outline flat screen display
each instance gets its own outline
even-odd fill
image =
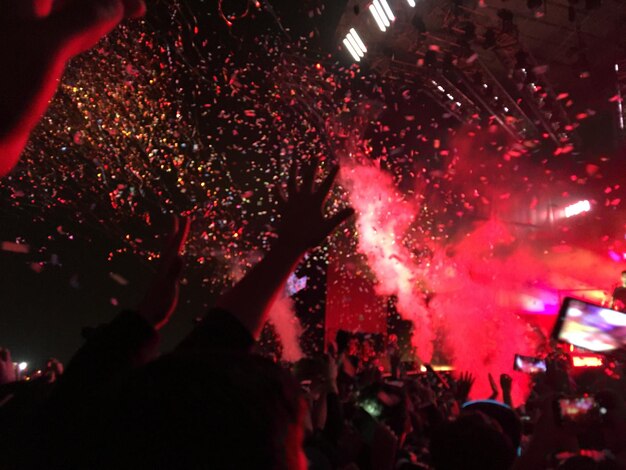
[[[558,319],[553,332],[553,338],[590,351],[599,352],[607,352],[626,349],[626,314],[574,298],[565,298],[560,310]]]

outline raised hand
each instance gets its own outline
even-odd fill
[[[15,382],[17,379],[17,374],[15,366],[12,361],[11,355],[9,350],[4,348],[0,348],[0,385]]]
[[[108,33],[124,18],[140,16],[145,12],[144,0],[0,0],[0,66],[3,71],[0,75],[0,176],[9,172],[17,162],[31,131],[44,112],[57,87],[67,61],[73,56],[95,45],[99,39]]]
[[[334,182],[338,169],[333,169],[319,187],[315,188],[315,177],[317,170],[317,160],[303,169],[301,185],[297,184],[298,167],[294,164],[290,173],[287,198],[278,194],[281,205],[281,220],[278,229],[278,237],[275,244],[263,260],[256,265],[228,292],[220,297],[216,305],[232,313],[254,337],[259,334],[270,306],[281,291],[286,280],[306,251],[319,243],[354,212],[351,208],[343,210],[331,217],[325,217],[323,213],[324,204]]]
[[[315,159],[303,167],[301,184],[297,185],[298,171],[298,165],[294,162],[290,170],[288,185],[288,194],[286,198],[279,192],[278,196],[280,205],[281,221],[278,230],[278,242],[281,247],[300,253],[319,244],[340,224],[354,213],[353,209],[347,208],[330,217],[324,216],[323,209],[338,172],[339,168],[335,166],[319,186],[315,188],[315,179],[318,169],[319,160]]]
[[[465,372],[460,374],[458,379],[456,381],[455,395],[455,399],[461,404],[465,403],[467,400],[472,387],[475,381],[475,377],[469,372]]]
[[[504,403],[513,408],[511,391],[512,391],[512,377],[506,374],[500,374],[500,385],[502,390]]]
[[[139,308],[139,314],[157,330],[163,327],[169,320],[177,305],[179,290],[179,281],[183,266],[183,262],[180,253],[186,241],[189,230],[190,222],[188,218],[182,218],[174,217],[173,226],[161,255],[160,265],[151,285]]]
[[[497,399],[497,398],[499,394],[499,390],[494,378],[493,377],[491,373],[489,373],[488,376],[489,381],[492,392],[492,393],[489,397],[489,399],[493,400]]]

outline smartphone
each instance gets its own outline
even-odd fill
[[[529,374],[546,373],[546,364],[545,360],[537,357],[527,356],[516,354],[514,360],[514,370]]]
[[[626,349],[626,314],[575,298],[566,297],[562,303],[556,323],[552,333],[552,338],[558,341],[567,343],[590,351],[608,353],[615,351]]]
[[[562,397],[556,400],[555,405],[555,414],[560,424],[578,424],[587,425],[600,423],[607,410],[606,408],[602,407],[592,395],[579,395],[581,396]]]

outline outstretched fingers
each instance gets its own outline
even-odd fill
[[[301,192],[308,194],[312,194],[314,190],[315,178],[318,168],[319,164],[319,160],[317,158],[313,158],[306,164],[303,171],[302,178]]]
[[[337,227],[353,215],[355,212],[353,208],[347,208],[342,210],[333,216],[325,220],[323,224],[323,238],[324,238],[334,231]]]
[[[165,244],[162,256],[163,263],[167,264],[171,264],[175,262],[184,246],[189,233],[190,223],[190,219],[187,217],[183,217],[173,216],[172,228]],[[168,273],[170,269],[168,266]]]
[[[289,176],[287,184],[288,198],[294,197],[298,192],[297,180],[298,172],[298,166],[296,160],[294,159],[290,167],[289,172]]]
[[[182,250],[187,239],[189,233],[190,225],[191,221],[189,217],[184,217],[176,217],[176,223],[173,240],[172,241],[172,247],[178,254]]]
[[[324,202],[328,196],[338,174],[339,170],[339,166],[334,166],[331,170],[328,175],[320,185],[316,192],[321,202]]]

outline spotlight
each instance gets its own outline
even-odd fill
[[[343,39],[344,48],[345,47],[351,55],[355,61],[359,62],[360,61],[360,57],[356,50],[354,48],[350,41],[349,41],[347,37]]]
[[[415,0],[407,0],[408,3],[410,7],[415,7],[416,5]]]
[[[564,208],[565,217],[568,218],[576,216],[591,210],[591,203],[587,200],[582,200],[568,206]]]
[[[389,5],[388,4],[387,0],[379,0],[385,13],[388,18],[390,22],[395,20],[395,16],[392,11]],[[375,2],[378,0],[374,0]]]
[[[346,48],[357,62],[364,57],[366,52],[367,52],[367,48],[355,29],[352,27],[345,37],[343,43]]]
[[[395,16],[389,5],[386,0],[374,0],[369,8],[371,13],[375,20],[378,26],[381,31],[386,31],[386,28],[390,27],[391,22],[395,20]]]
[[[382,10],[379,11],[380,6],[378,9],[375,4],[371,4],[369,7],[370,12],[372,15],[380,30],[384,32],[387,28],[388,25],[389,27],[389,23],[387,19],[383,20],[382,14],[383,14]]]

